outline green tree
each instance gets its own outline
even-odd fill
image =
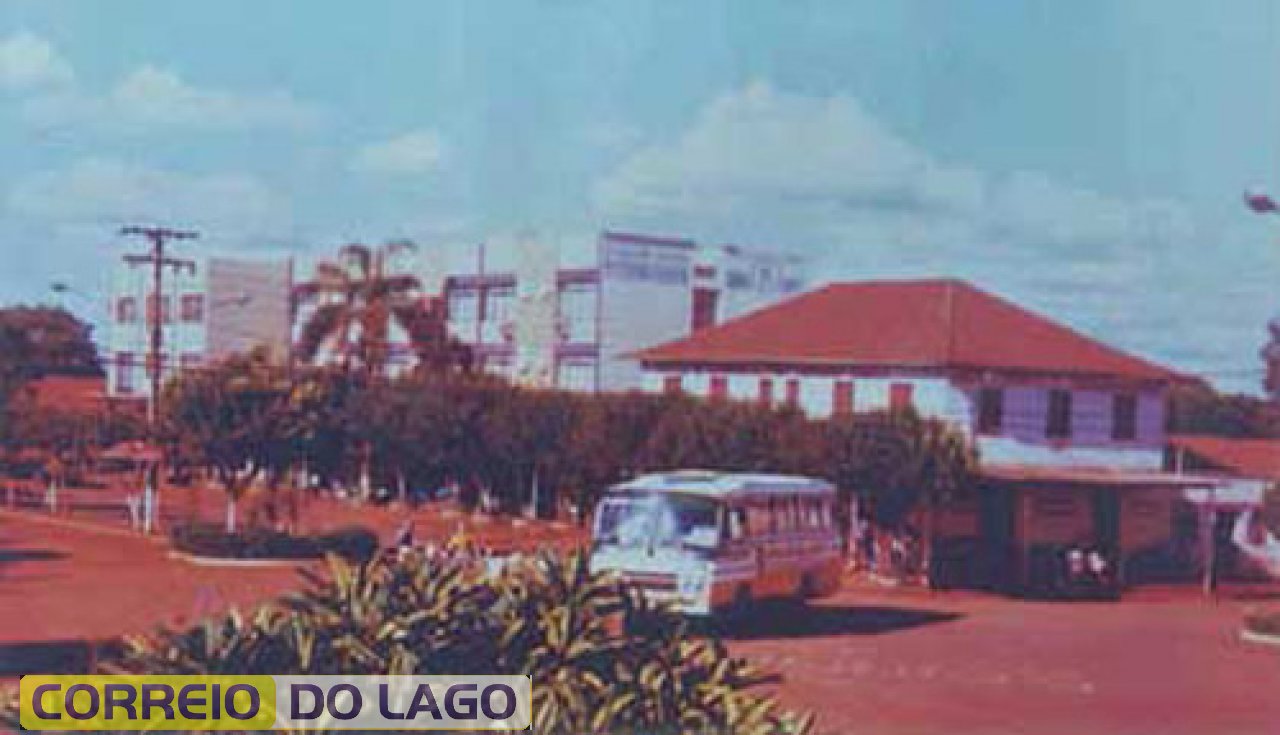
[[[670,410],[674,399],[664,396],[655,396],[638,393],[602,394],[583,397],[578,407],[577,418],[561,451],[563,468],[560,474],[560,482],[577,508],[577,521],[584,523],[607,487],[635,476],[644,470],[644,451],[656,424],[665,411]]]
[[[226,531],[235,532],[237,504],[255,480],[268,476],[272,483],[294,465],[301,455],[299,440],[305,430],[298,405],[307,399],[308,383],[293,380],[283,366],[272,363],[265,351],[259,350],[247,355],[232,357],[205,370],[188,372],[167,386],[163,405],[166,410],[163,426],[165,438],[180,459],[205,466],[213,472],[227,496]]]
[[[1167,420],[1169,433],[1210,435],[1240,438],[1267,438],[1280,437],[1280,403],[1242,394],[1222,394],[1204,383],[1176,386],[1170,391]]]
[[[61,458],[70,474],[78,477],[84,473],[101,450],[122,441],[140,439],[145,435],[145,420],[138,412],[109,406],[99,410],[82,410],[41,406],[24,397],[13,400],[5,407],[0,425],[0,439],[6,448],[12,450],[36,448]]]
[[[414,251],[415,246],[408,242],[394,242],[375,248],[360,244],[347,245],[340,250],[337,260],[318,264],[313,280],[297,286],[295,297],[299,303],[312,305],[314,309],[304,324],[297,346],[298,352],[305,360],[313,360],[326,351],[333,355],[344,369],[359,368],[367,377],[384,376],[392,358],[390,335],[396,325],[405,332],[422,369],[438,371],[470,368],[470,351],[448,334],[443,305],[423,301],[420,292],[421,284],[414,275],[395,271],[394,261],[397,255]]]
[[[25,347],[22,356],[28,375],[32,377],[47,375],[68,375],[101,376],[103,372],[92,336],[92,327],[62,308],[42,306],[18,306],[0,309],[0,334],[11,329],[22,335]]]
[[[976,452],[961,433],[945,422],[921,418],[912,411],[893,413],[877,413],[835,417],[825,423],[826,476],[835,482],[840,494],[839,510],[843,527],[847,528],[854,496],[876,525],[889,529],[900,529],[912,511],[924,503],[927,522],[936,507],[956,499],[972,488],[971,474],[977,462]],[[924,529],[924,536],[930,536],[929,529]]]
[[[12,325],[0,323],[0,406],[5,406],[14,394],[29,377],[32,371],[31,364],[31,346],[26,334],[20,329]]]
[[[14,306],[0,309],[0,407],[26,381],[48,375],[75,375],[93,377],[102,375],[101,365],[91,337],[92,328],[63,309],[51,307]]]
[[[1270,321],[1267,326],[1269,337],[1267,342],[1259,352],[1264,364],[1265,372],[1262,387],[1273,400],[1280,400],[1280,318],[1275,318]]]

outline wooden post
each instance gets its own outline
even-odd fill
[[[1218,512],[1216,502],[1216,484],[1210,486],[1209,493],[1207,530],[1206,535],[1205,566],[1203,582],[1203,590],[1205,595],[1211,598],[1215,596],[1217,584],[1217,530]]]

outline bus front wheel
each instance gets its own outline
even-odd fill
[[[753,601],[750,586],[746,584],[741,584],[736,587],[731,600],[725,612],[728,620],[735,623],[743,621],[747,616],[752,606]]]
[[[797,591],[796,597],[798,602],[804,603],[818,595],[818,585],[812,573],[806,572],[801,576]]]

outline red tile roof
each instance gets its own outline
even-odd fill
[[[71,411],[93,411],[103,409],[106,401],[106,383],[104,378],[95,376],[69,376],[53,375],[34,379],[25,384],[24,389],[26,396],[36,408]]]
[[[1196,456],[1202,461],[1241,477],[1257,479],[1280,479],[1280,440],[1268,439],[1243,439],[1209,436],[1175,435],[1167,439],[1172,447],[1184,450]]]
[[[1188,379],[1172,370],[1124,352],[959,280],[920,280],[835,283],[745,315],[688,337],[635,353],[645,365],[680,364],[766,364],[770,365],[995,369],[1057,375],[1089,375],[1147,381],[1164,381]]]

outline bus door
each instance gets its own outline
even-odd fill
[[[764,548],[762,587],[766,595],[786,595],[795,585],[797,553],[796,544],[794,502],[792,498],[783,496],[769,497],[767,506],[770,519],[771,530]]]

